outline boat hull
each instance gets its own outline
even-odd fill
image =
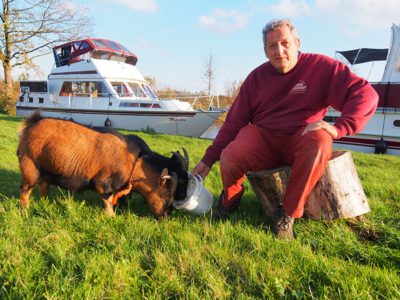
[[[40,109],[42,116],[65,119],[70,119],[76,122],[90,126],[97,127],[108,127],[118,129],[150,131],[161,133],[194,137],[200,137],[216,120],[223,110],[203,111],[189,111],[185,112],[179,111],[132,111],[112,110],[106,111],[102,110],[64,109],[57,109],[41,107],[22,107],[17,107],[17,114],[21,116],[29,116],[35,111]],[[106,119],[111,123],[106,125]]]
[[[353,135],[355,136],[346,137],[334,142],[334,148],[344,149],[363,152],[368,153],[376,153],[376,146],[380,141],[381,137],[376,136],[358,135]],[[386,154],[400,156],[400,143],[399,139],[395,139],[387,137],[383,137],[383,140],[386,144]]]
[[[387,109],[379,108],[372,117],[364,129],[358,134],[344,137],[339,140],[334,140],[334,145],[336,148],[340,148],[369,153],[375,153],[377,149],[376,144],[382,140],[386,143],[386,154],[395,155],[400,155],[400,112],[396,109]],[[340,116],[339,112],[330,109],[325,120],[331,122],[329,123],[334,124],[334,120]]]

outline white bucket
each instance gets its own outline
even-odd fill
[[[211,194],[204,186],[203,178],[199,175],[191,175],[190,173],[187,191],[187,196],[184,200],[180,201],[174,201],[173,204],[176,209],[183,209],[189,212],[194,214],[201,215],[209,212],[212,206],[213,202],[213,197]]]

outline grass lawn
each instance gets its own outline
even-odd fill
[[[260,205],[248,182],[241,208],[226,221],[213,223],[207,216],[197,217],[181,211],[174,211],[170,218],[159,221],[153,219],[141,195],[134,195],[125,207],[118,207],[115,219],[104,216],[101,200],[96,193],[89,191],[72,194],[64,190],[52,187],[49,199],[40,198],[36,189],[32,196],[31,207],[25,211],[19,207],[19,193],[20,175],[16,153],[21,118],[0,114],[0,299],[163,299],[170,298],[207,299],[257,299],[261,298],[318,299],[400,299],[400,157],[352,153],[361,180],[372,210],[363,221],[338,220],[331,222],[302,219],[295,223],[296,240],[284,241],[275,239],[271,230],[271,221],[263,217]],[[166,156],[184,146],[189,153],[191,170],[212,141],[191,138],[139,132],[152,149]],[[222,185],[219,176],[219,166],[215,165],[205,183],[215,199],[219,196]]]

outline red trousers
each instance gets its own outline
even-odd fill
[[[221,175],[223,184],[226,203],[241,191],[241,185],[245,179],[245,174],[249,171],[258,171],[266,169],[276,168],[284,165],[288,165],[292,166],[290,178],[283,201],[283,208],[287,215],[295,218],[299,218],[303,215],[304,207],[307,198],[312,189],[323,173],[332,153],[332,137],[325,130],[318,130],[309,132],[302,137],[303,128],[292,135],[274,135],[266,130],[254,125],[250,124],[241,129],[236,138],[225,148],[221,154],[220,163]]]

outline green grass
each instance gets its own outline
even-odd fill
[[[276,240],[272,234],[270,220],[265,221],[258,202],[248,183],[241,208],[226,221],[213,223],[206,217],[197,217],[181,211],[174,211],[170,218],[158,222],[152,217],[143,199],[138,194],[129,200],[127,206],[118,208],[115,219],[104,217],[101,202],[97,194],[89,191],[73,195],[63,190],[52,188],[49,199],[42,199],[35,191],[29,210],[19,208],[19,184],[20,178],[16,150],[21,119],[0,114],[0,299],[166,299],[170,298],[207,299],[225,298],[244,299],[275,298],[301,299],[400,299],[400,157],[370,155],[359,153],[352,154],[372,210],[363,221],[352,222],[341,220],[330,222],[303,220],[296,221],[295,228],[297,238],[293,241]],[[190,168],[194,166],[211,142],[207,140],[138,132],[155,151],[168,156],[184,145],[190,156]],[[222,187],[217,164],[206,180],[206,186],[217,199]]]

